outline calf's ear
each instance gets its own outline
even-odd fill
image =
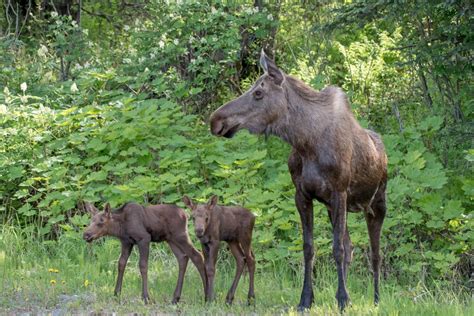
[[[183,202],[188,208],[193,209],[194,209],[194,204],[190,198],[186,195],[184,196],[183,196],[182,200]]]
[[[217,205],[218,201],[218,197],[217,195],[213,195],[209,201],[208,203],[208,207],[212,209]]]
[[[96,215],[98,212],[98,210],[92,203],[84,201],[83,204],[84,207],[86,211],[90,213],[92,215]]]
[[[111,208],[109,203],[106,203],[104,210],[105,215],[109,218],[111,218]]]

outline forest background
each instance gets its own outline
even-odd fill
[[[128,201],[143,203],[180,203],[184,194],[205,202],[213,193],[219,195],[223,204],[240,204],[252,210],[257,217],[253,243],[261,276],[268,278],[269,291],[278,288],[283,292],[265,299],[265,308],[296,305],[302,277],[302,245],[300,221],[294,203],[294,190],[286,163],[290,147],[277,138],[263,139],[242,131],[231,141],[210,136],[207,120],[211,111],[245,91],[261,73],[257,62],[262,47],[284,71],[305,81],[316,89],[338,84],[348,93],[354,114],[363,126],[382,134],[389,158],[388,211],[382,235],[383,274],[394,311],[404,302],[419,314],[416,304],[445,304],[451,312],[453,303],[461,314],[472,303],[474,231],[472,217],[474,189],[473,166],[473,2],[466,0],[271,1],[265,1],[51,0],[4,0],[0,8],[0,135],[0,270],[4,295],[0,300],[0,311],[49,311],[62,304],[73,310],[101,309],[110,298],[119,246],[111,239],[88,248],[80,237],[90,218],[77,204],[84,199],[101,206],[108,200],[115,208]],[[330,310],[334,309],[335,270],[332,265],[331,230],[325,207],[315,203],[316,289],[326,287],[315,300]],[[355,307],[361,302],[360,312],[372,311],[370,304],[369,247],[364,215],[352,214],[347,218],[356,255],[350,272],[354,275]],[[159,245],[152,254],[157,266],[151,269],[164,304],[171,292],[176,266],[166,246]],[[228,287],[235,262],[224,250],[220,256],[222,287]],[[139,298],[139,281],[135,265],[129,265],[125,284],[134,283],[127,295]],[[193,304],[200,304],[199,287],[191,285],[188,294]],[[108,309],[136,308],[120,301]],[[187,311],[199,311],[201,305],[191,305]],[[194,267],[189,278],[197,283]],[[159,290],[161,280],[170,287]]]

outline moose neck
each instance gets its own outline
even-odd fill
[[[302,87],[303,83],[298,80],[288,76],[284,86],[288,106],[287,111],[279,119],[268,126],[265,134],[272,134],[281,138],[287,142],[301,154],[313,152],[315,148],[319,147],[318,143],[321,139],[322,134],[334,121],[336,115],[335,111],[331,108],[332,96],[329,94],[315,91],[308,86]]]
[[[112,214],[112,218],[109,222],[107,226],[107,234],[114,237],[119,238],[123,237],[123,226],[122,215],[120,214]]]

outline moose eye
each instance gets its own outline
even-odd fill
[[[254,93],[254,95],[255,99],[259,100],[263,98],[263,92],[260,90],[256,90]]]

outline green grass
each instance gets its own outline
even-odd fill
[[[0,314],[37,313],[57,313],[62,314],[100,312],[106,313],[117,312],[121,314],[135,313],[144,314],[169,313],[198,314],[296,314],[295,307],[298,302],[302,283],[301,262],[276,265],[272,268],[258,269],[256,277],[256,292],[257,300],[255,306],[246,306],[246,295],[248,287],[248,276],[244,276],[239,285],[233,307],[223,304],[234,274],[234,263],[223,246],[218,264],[216,283],[216,300],[211,304],[204,304],[201,283],[197,272],[193,265],[189,264],[180,304],[174,306],[169,303],[173,293],[177,275],[175,260],[165,244],[154,245],[151,252],[149,271],[149,290],[153,303],[145,306],[141,300],[141,281],[137,266],[137,253],[133,252],[126,270],[121,298],[113,297],[116,273],[116,265],[120,247],[117,241],[109,239],[88,245],[80,239],[80,234],[72,232],[62,235],[58,241],[37,242],[13,229],[4,226],[0,236],[0,273],[1,279]],[[349,277],[349,290],[353,304],[345,313],[351,315],[467,315],[474,307],[468,293],[445,282],[430,280],[428,285],[415,280],[401,284],[391,277],[381,282],[381,304],[377,307],[372,305],[373,292],[369,274],[352,270]],[[338,314],[335,298],[336,276],[334,267],[329,263],[319,263],[315,271],[315,303],[311,313],[326,315]]]

